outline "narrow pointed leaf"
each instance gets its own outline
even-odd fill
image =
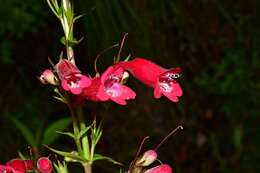
[[[94,154],[93,161],[102,160],[106,160],[114,164],[120,165],[124,165],[121,163],[116,161],[109,157],[101,155],[102,154]]]
[[[44,146],[55,153],[65,157],[68,157],[74,160],[77,160],[79,162],[87,162],[87,160],[80,156],[69,152],[66,152],[58,150],[52,148],[47,146],[48,145],[44,145]]]
[[[80,138],[86,134],[91,127],[92,126],[87,126],[89,127],[86,127],[80,131],[79,135],[79,139]]]
[[[74,139],[75,139],[75,137],[73,133],[68,132],[56,131],[59,135],[60,134],[68,136]]]
[[[80,15],[79,15],[75,17],[74,16],[73,22],[74,22],[79,19],[86,15],[87,14],[82,14]]]
[[[54,98],[64,103],[65,103],[67,102],[62,99],[62,98],[55,96],[53,96]]]

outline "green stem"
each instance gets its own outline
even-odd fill
[[[66,45],[67,57],[70,62],[74,64],[75,64],[74,53],[73,48],[70,46]]]
[[[92,173],[92,164],[88,164],[90,163],[86,164],[83,164],[84,170],[85,173]]]
[[[87,134],[86,136],[85,134],[82,138],[81,143],[82,141],[83,154],[84,158],[88,159],[90,158],[89,153],[89,142]],[[84,122],[82,107],[81,107],[77,109],[78,117],[80,123],[80,127],[82,131],[85,127],[86,129],[86,126]]]
[[[79,130],[77,118],[76,114],[70,100],[68,95],[66,95],[67,104],[71,114],[73,122],[73,128],[75,139],[74,138],[76,145],[79,155],[82,155],[83,151],[82,152],[82,147],[80,141],[79,137],[78,139],[79,131]]]

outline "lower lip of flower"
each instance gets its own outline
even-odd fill
[[[69,84],[71,88],[75,88],[79,87],[79,85],[77,81],[76,82],[72,81],[70,81]]]
[[[118,97],[119,95],[119,93],[114,89],[108,88],[110,89],[106,89],[106,92],[109,96],[114,97]]]
[[[160,89],[165,92],[169,93],[172,92],[173,88],[171,85],[171,83],[169,83],[159,82]]]
[[[64,78],[66,79],[68,84],[71,88],[75,88],[79,87],[79,83],[81,75],[77,74],[72,74],[74,75],[71,75]]]
[[[115,98],[113,97],[118,97],[120,94],[118,90],[117,84],[119,83],[121,79],[119,77],[112,75],[104,82],[105,91],[109,96]]]

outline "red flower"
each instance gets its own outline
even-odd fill
[[[9,161],[5,164],[7,165],[0,165],[0,173],[4,172],[9,173],[25,173],[30,170],[32,170],[32,166],[33,164],[32,160],[25,160],[17,159],[13,159]]]
[[[106,101],[110,99],[115,102],[121,105],[127,105],[126,100],[133,99],[134,99],[136,95],[134,91],[131,89],[121,84],[122,78],[124,72],[123,68],[115,68],[111,66],[102,74],[101,78],[101,82],[100,87],[97,93],[97,96],[100,100],[105,101]]]
[[[2,165],[0,165],[0,173],[25,173],[23,172],[19,172],[21,171],[16,172],[16,170],[10,166]]]
[[[172,173],[172,169],[169,165],[165,164],[163,164],[158,166],[157,166],[149,169],[144,172],[145,173]]]
[[[63,59],[62,58],[56,66],[56,69],[59,77],[61,81],[62,88],[67,91],[69,91],[72,93],[76,95],[80,94],[82,91],[82,89],[87,87],[91,84],[91,80],[87,77],[81,74],[81,73],[77,67],[73,64],[67,60]]]
[[[101,101],[101,99],[97,97],[97,93],[100,87],[101,83],[101,79],[100,77],[96,77],[91,80],[91,85],[88,87],[84,88],[81,95],[76,99],[80,99],[76,101],[80,103],[83,99],[94,101],[97,102]]]
[[[121,84],[124,71],[123,72],[123,68],[115,68],[111,66],[103,73],[101,77],[95,77],[92,81],[91,85],[83,90],[82,95],[81,97],[88,100],[97,101],[106,101],[111,100],[121,105],[127,105],[126,100],[133,99],[134,99],[136,95],[134,91],[126,86],[122,84]]]
[[[157,65],[152,62],[142,58],[136,58],[131,61],[127,62],[120,62],[114,65],[115,68],[120,67],[121,67],[130,72],[135,78],[139,80],[143,83],[153,88],[154,88],[154,97],[156,98],[160,98],[162,94],[174,102],[178,102],[178,97],[182,96],[182,89],[177,81],[177,78],[179,78],[181,72],[180,68],[167,69],[163,68],[158,65]]]

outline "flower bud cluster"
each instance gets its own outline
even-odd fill
[[[34,167],[33,160],[11,159],[13,160],[8,161],[5,165],[0,165],[0,173],[27,173],[32,171],[35,170],[40,173],[51,173],[53,172],[53,168],[52,163],[49,159],[48,157],[42,157],[37,160],[37,165],[38,166]]]

